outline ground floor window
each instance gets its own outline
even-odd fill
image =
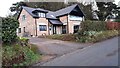
[[[62,28],[62,34],[66,34],[66,25],[63,25]]]
[[[79,29],[79,25],[74,25],[74,33],[77,33]]]
[[[23,27],[23,31],[25,32],[25,27]]]
[[[21,28],[18,28],[18,33],[21,33]]]
[[[47,31],[47,26],[45,25],[39,25],[39,30],[42,31]]]

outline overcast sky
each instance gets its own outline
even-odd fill
[[[24,1],[22,0],[2,0],[0,3],[0,16],[3,17],[7,16],[9,13],[9,9],[11,5],[12,7],[12,3],[17,3],[15,2]],[[120,0],[115,0],[115,2],[117,5]]]

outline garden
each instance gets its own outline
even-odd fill
[[[29,43],[29,39],[21,37],[17,37],[16,33],[16,29],[17,29],[19,25],[17,20],[16,19],[11,17],[6,17],[8,18],[3,18],[2,21],[2,36],[1,34],[2,38],[2,66],[14,66],[12,67],[17,66],[28,66],[33,64],[37,62],[41,59],[41,55],[42,54],[38,53],[37,49],[38,51],[37,47],[32,44]]]
[[[47,36],[47,38],[52,39],[54,39],[66,41],[71,41],[85,43],[93,43],[105,40],[111,38],[115,37],[119,35],[120,35],[119,30],[120,32],[120,25],[115,25],[113,26],[115,27],[108,26],[110,25],[114,25],[110,23],[109,22],[99,21],[93,21],[87,20],[81,23],[81,28],[77,33],[73,34],[67,34],[55,35],[51,35]]]

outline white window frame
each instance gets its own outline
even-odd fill
[[[43,17],[44,18],[46,16],[45,13],[40,12],[38,13],[39,17]]]

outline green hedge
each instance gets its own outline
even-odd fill
[[[3,44],[10,44],[15,42],[17,38],[16,32],[16,28],[17,29],[19,25],[18,21],[14,18],[3,18],[2,21],[2,40]]]
[[[107,22],[99,21],[92,21],[88,20],[81,23],[82,32],[83,31],[102,31],[107,30],[106,23]]]

